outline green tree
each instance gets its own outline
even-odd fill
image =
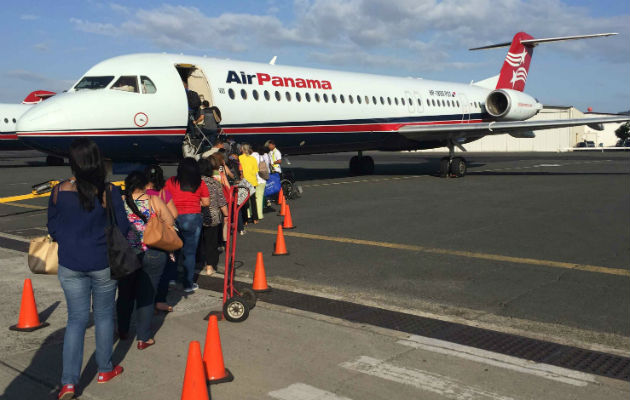
[[[621,140],[619,141],[624,141],[630,137],[630,122],[621,125],[617,128],[615,132],[616,136]]]

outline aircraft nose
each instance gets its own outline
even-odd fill
[[[46,152],[59,153],[61,150],[49,140],[60,134],[60,131],[68,129],[68,116],[65,110],[53,98],[44,103],[38,104],[26,112],[18,121],[16,125],[16,132],[19,140],[29,146]]]

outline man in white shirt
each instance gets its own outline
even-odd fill
[[[282,156],[281,152],[277,148],[273,140],[268,140],[265,144],[269,149],[269,155],[271,163],[272,172],[277,173],[281,173],[281,168]]]

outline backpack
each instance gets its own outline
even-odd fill
[[[266,162],[261,158],[261,160],[258,165],[258,170],[259,168],[258,174],[262,179],[267,180],[269,179],[270,175],[269,169]]]

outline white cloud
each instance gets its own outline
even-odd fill
[[[22,20],[36,20],[40,18],[39,16],[30,14],[24,14],[20,16],[21,21]]]
[[[361,63],[376,68],[394,65],[409,71],[467,68],[473,65],[451,60],[453,51],[486,44],[508,41],[518,30],[524,30],[538,37],[543,37],[615,31],[624,33],[625,38],[603,39],[595,45],[586,41],[552,45],[554,50],[577,57],[596,57],[607,61],[627,63],[629,58],[627,41],[630,31],[626,16],[604,18],[590,16],[587,9],[571,6],[560,0],[507,0],[503,1],[479,0],[392,0],[387,2],[380,0],[294,0],[293,9],[294,21],[282,21],[275,14],[276,3],[272,1],[267,3],[271,15],[256,15],[244,13],[226,13],[216,16],[209,15],[207,10],[193,7],[164,5],[151,9],[139,9],[125,21],[118,23],[97,23],[71,18],[76,30],[110,36],[130,36],[151,42],[164,50],[177,51],[190,48],[199,51],[221,50],[236,53],[265,48],[294,48],[323,63],[334,65],[341,65]],[[132,13],[126,7],[111,3],[112,9]]]
[[[6,71],[3,75],[12,79],[18,79],[26,82],[33,87],[35,87],[56,92],[60,92],[69,88],[69,87],[76,82],[74,80],[58,79],[50,78],[31,71],[20,69]]]
[[[109,5],[113,12],[114,11],[120,13],[128,14],[132,11],[127,7],[117,3],[110,3]]]
[[[40,43],[38,43],[34,45],[33,44],[33,48],[37,50],[42,52],[46,52],[50,49],[48,44],[44,42]]]

